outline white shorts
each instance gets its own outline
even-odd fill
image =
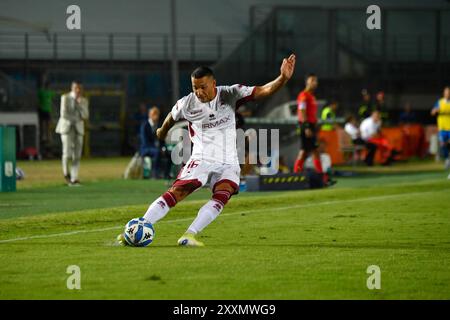
[[[196,190],[209,182],[210,187],[213,192],[215,185],[219,182],[229,182],[235,189],[235,194],[239,192],[240,174],[240,166],[237,164],[229,164],[217,163],[204,160],[193,159],[191,158],[182,169],[181,169],[173,186],[178,186],[192,183]]]

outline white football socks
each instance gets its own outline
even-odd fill
[[[193,222],[189,227],[187,231],[189,233],[196,234],[200,232],[214,220],[220,214],[223,209],[223,205],[218,202],[214,200],[209,200],[204,206],[200,208],[197,216]]]
[[[154,224],[161,219],[169,212],[170,208],[167,203],[162,196],[158,198],[149,206],[149,207],[143,218],[152,224]]]

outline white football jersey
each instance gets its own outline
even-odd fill
[[[236,147],[236,133],[235,110],[241,105],[248,101],[252,100],[254,95],[254,87],[250,87],[241,85],[235,85],[231,86],[216,86],[217,91],[215,97],[211,102],[203,103],[192,93],[180,99],[172,109],[171,113],[174,120],[178,121],[184,119],[189,122],[189,135],[193,144],[192,159],[199,159],[218,163],[233,164],[238,164],[238,157]]]

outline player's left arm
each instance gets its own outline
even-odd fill
[[[256,86],[254,90],[254,99],[258,99],[263,98],[270,96],[280,89],[281,87],[285,85],[292,76],[295,68],[296,56],[292,53],[288,58],[284,58],[280,70],[280,74],[277,78],[270,82],[262,86]]]

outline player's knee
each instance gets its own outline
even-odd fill
[[[177,203],[178,202],[182,200],[188,196],[192,191],[188,186],[173,186],[175,187],[171,187],[168,191],[169,192],[173,195]]]

